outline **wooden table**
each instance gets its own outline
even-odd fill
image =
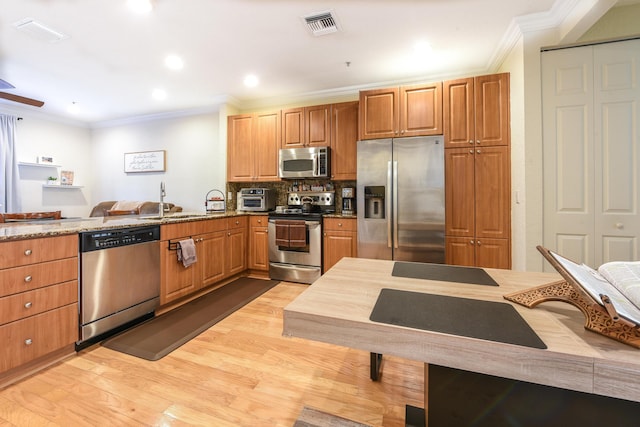
[[[396,277],[392,277],[393,261],[344,258],[285,308],[283,334],[425,362],[425,366],[434,365],[592,394],[640,402],[640,350],[585,330],[583,314],[573,306],[558,302],[544,303],[533,309],[511,304],[544,342],[548,349],[538,349],[458,336],[370,321],[369,317],[376,302],[381,289],[386,288],[485,300],[512,304],[503,299],[503,295],[562,279],[559,275],[548,273],[518,272],[508,270],[486,269],[487,273],[498,283],[498,287]],[[425,368],[425,406],[428,401],[427,372]]]

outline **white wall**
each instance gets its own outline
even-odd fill
[[[40,116],[13,112],[2,109],[5,113],[17,115],[24,118],[17,123],[17,155],[18,161],[35,163],[38,156],[46,155],[54,157],[54,163],[61,166],[60,168],[40,168],[23,166],[19,166],[22,211],[42,211],[61,210],[63,216],[88,216],[87,211],[91,202],[91,184],[92,172],[90,163],[91,155],[90,132],[88,128],[72,125],[44,119]],[[61,170],[69,170],[74,171],[74,184],[86,186],[80,189],[69,189],[42,187],[49,175],[59,176]]]
[[[219,116],[217,112],[182,117],[158,119],[116,126],[94,129],[91,134],[92,154],[91,158],[93,203],[109,200],[144,200],[159,201],[160,182],[165,182],[166,188],[165,201],[182,206],[185,211],[205,211],[204,201],[207,191],[216,188],[224,192],[226,177],[226,139],[222,141],[219,131]],[[130,152],[166,150],[166,168],[165,172],[131,173],[124,173],[124,154]]]

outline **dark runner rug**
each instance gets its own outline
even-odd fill
[[[103,346],[114,350],[152,361],[158,360],[248,303],[276,285],[280,281],[246,278],[240,278],[207,294],[187,303],[180,307],[156,317],[123,332],[103,342]]]

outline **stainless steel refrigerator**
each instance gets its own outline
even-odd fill
[[[358,257],[419,262],[444,263],[444,211],[445,207],[444,184],[444,140],[442,136],[431,136],[357,141],[357,187]]]

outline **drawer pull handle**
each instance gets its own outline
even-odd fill
[[[28,338],[30,339],[26,339],[25,341],[25,345],[31,345],[32,343],[32,339]]]
[[[27,284],[28,283],[32,281],[32,277],[33,276],[29,275],[25,277],[24,280]]]
[[[28,249],[24,251],[24,255],[27,256],[31,255],[32,254],[32,250],[30,249]]]
[[[28,309],[32,307],[32,302],[28,302],[24,304],[24,307]]]

